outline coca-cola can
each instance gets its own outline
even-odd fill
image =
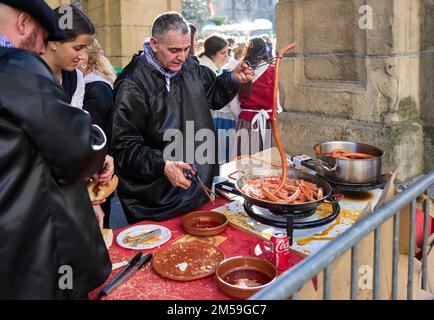
[[[274,233],[270,239],[271,243],[272,262],[276,267],[280,271],[285,270],[289,268],[289,239],[285,233]]]

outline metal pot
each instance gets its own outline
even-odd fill
[[[331,182],[357,184],[361,184],[376,181],[381,177],[381,163],[384,152],[378,148],[370,145],[346,141],[331,141],[317,144],[314,148],[316,155],[316,169],[319,174]],[[336,149],[344,149],[350,152],[355,152],[369,154],[375,158],[370,159],[346,159],[334,158],[326,155]]]

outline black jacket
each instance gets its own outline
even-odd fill
[[[91,119],[88,113],[68,105],[65,93],[45,63],[36,55],[22,50],[0,48],[0,299],[60,299],[85,297],[87,293],[102,284],[111,272],[111,264],[84,183],[84,178],[97,171],[102,165],[106,152],[100,131],[91,126]],[[64,270],[72,270],[72,289],[69,289],[70,280]],[[62,290],[62,284],[68,288]]]
[[[72,71],[61,70],[62,78],[62,86],[67,96],[67,102],[71,104],[73,96],[77,88],[78,79],[77,78],[77,72],[76,70]]]
[[[113,122],[113,135],[111,149],[115,159],[115,164],[120,180],[118,191],[128,222],[132,223],[143,219],[154,220],[164,220],[186,212],[206,203],[208,199],[201,189],[195,185],[186,190],[174,188],[164,174],[165,160],[169,160],[166,153],[174,144],[176,140],[179,144],[178,153],[169,155],[188,163],[198,162],[194,152],[201,153],[205,147],[201,135],[196,135],[201,128],[213,132],[213,123],[209,108],[220,109],[230,102],[238,91],[238,85],[230,81],[230,74],[226,73],[218,77],[208,68],[200,65],[190,58],[186,60],[182,68],[171,80],[171,90],[167,91],[165,77],[141,56],[135,55],[130,63],[119,77],[115,84],[115,110]],[[198,164],[199,175],[207,186],[211,186],[216,167],[214,164]],[[208,149],[210,162],[215,163],[215,149]],[[208,141],[209,146],[215,146],[214,141]],[[194,127],[192,132],[187,132],[189,127]],[[176,129],[181,134],[175,138]]]
[[[83,109],[89,112],[92,118],[92,122],[102,128],[106,135],[108,141],[111,141],[112,130],[113,114],[114,107],[113,100],[113,91],[111,87],[106,83],[102,81],[95,81],[86,84],[83,105]]]

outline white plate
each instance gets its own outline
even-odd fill
[[[171,237],[171,231],[167,228],[159,225],[151,224],[146,225],[142,225],[131,227],[119,233],[116,239],[117,244],[122,247],[127,249],[140,250],[150,249],[158,246],[168,241]],[[128,236],[134,236],[138,235],[142,233],[151,231],[156,229],[160,229],[161,231],[160,240],[149,244],[143,245],[138,245],[134,247],[130,245],[123,243],[124,238]]]

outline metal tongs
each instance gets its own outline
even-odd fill
[[[153,254],[147,254],[143,256],[141,251],[135,255],[121,271],[102,289],[99,293],[97,297],[98,300],[102,298],[129,278],[138,271],[153,258]]]
[[[248,61],[244,61],[249,67],[253,71],[260,67],[267,65],[272,64],[276,61],[277,58],[276,57],[272,57],[272,58],[266,60],[262,60],[262,61],[256,64],[252,64]]]
[[[192,171],[185,169],[183,171],[186,178],[190,180],[201,188],[209,199],[210,201],[214,202],[215,198],[218,197],[215,192],[214,192],[205,185],[201,179],[195,166],[194,164],[190,165],[194,170],[195,171]]]
[[[161,229],[155,229],[153,230],[148,232],[138,237],[137,238],[133,244],[132,247],[136,247],[138,244],[143,242],[151,238],[152,237],[157,237],[161,235]]]

